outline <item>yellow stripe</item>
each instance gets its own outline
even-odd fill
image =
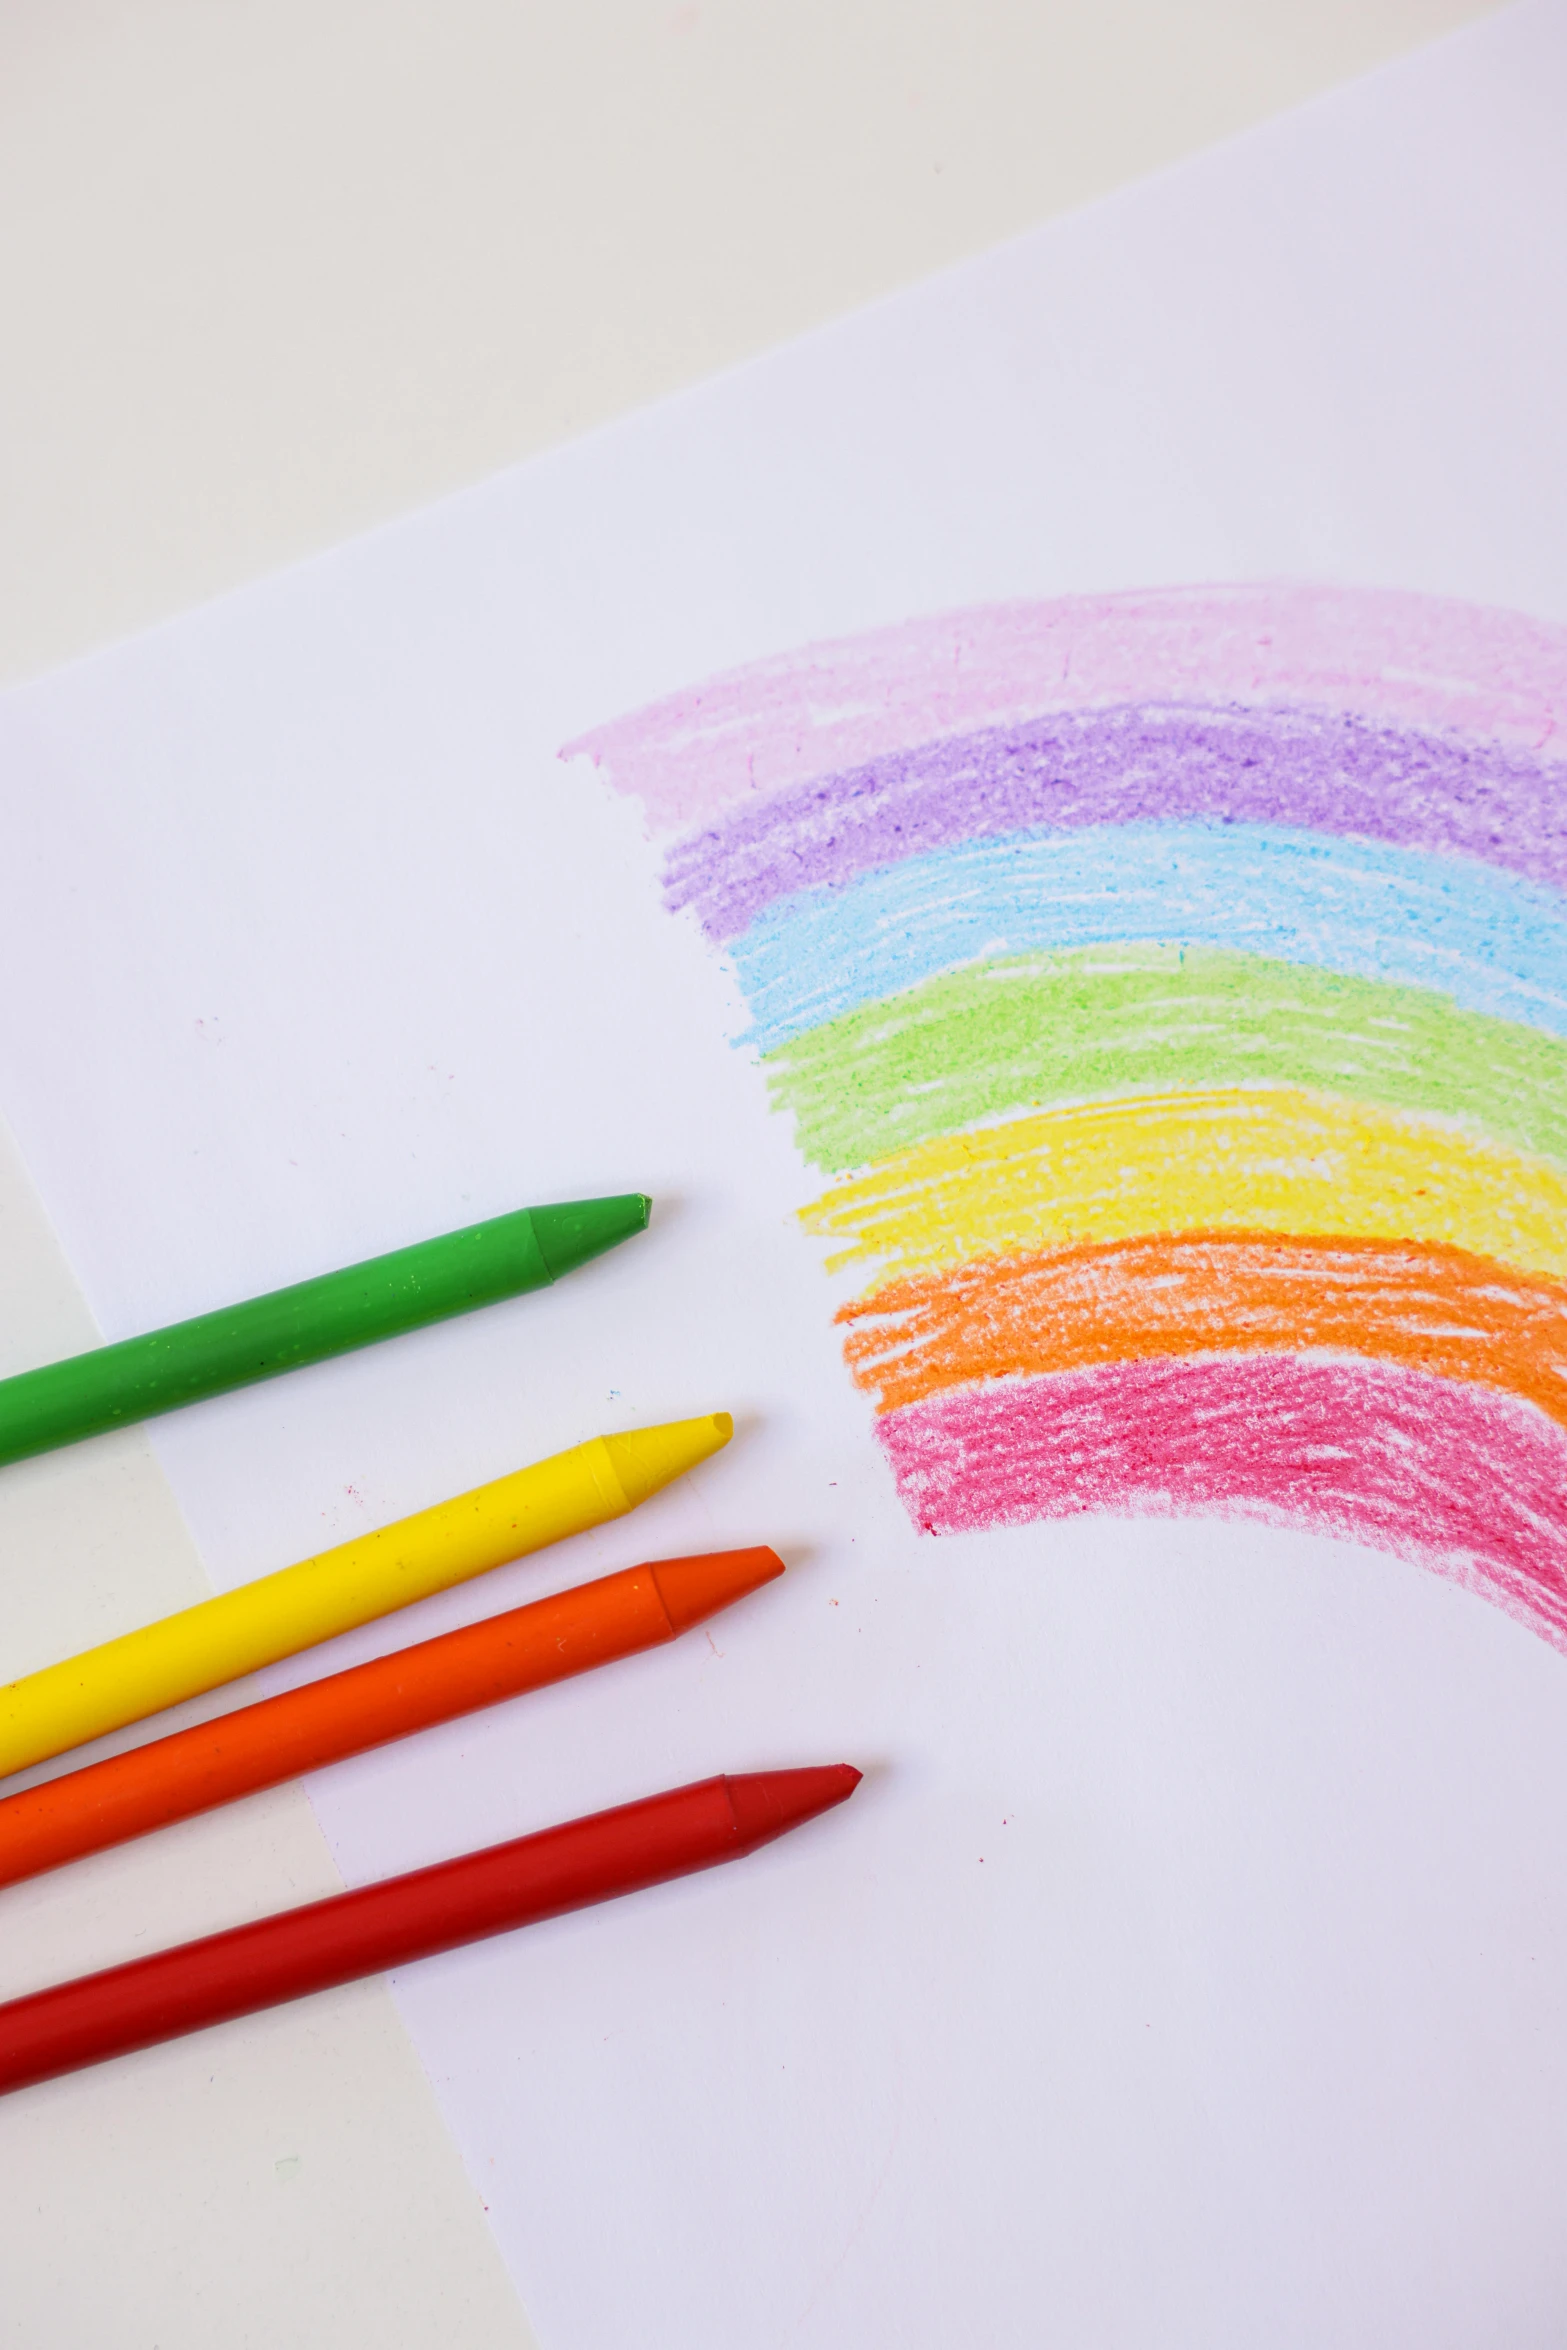
[[[1305,1090],[1238,1088],[1099,1101],[934,1140],[834,1188],[801,1215],[808,1228],[844,1243],[829,1263],[880,1262],[878,1282],[986,1256],[1007,1256],[1080,1242],[1120,1240],[1144,1233],[1219,1228],[1441,1241],[1540,1274],[1567,1278],[1567,1176],[1548,1163],[1426,1119]]]

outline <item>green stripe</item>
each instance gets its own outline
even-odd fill
[[[822,1025],[763,1057],[776,1105],[794,1112],[800,1147],[812,1164],[836,1172],[881,1160],[930,1137],[1018,1109],[1134,1091],[1276,1083],[1326,1090],[1377,1104],[1454,1117],[1491,1136],[1567,1165],[1567,1041],[1522,1025],[1462,1011],[1445,995],[1243,954],[1137,945],[970,964]]]

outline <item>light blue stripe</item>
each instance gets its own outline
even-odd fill
[[[1190,823],[1021,832],[987,838],[876,870],[841,888],[804,891],[770,906],[730,948],[755,1024],[745,1042],[765,1051],[832,1017],[979,957],[1142,940],[1229,948],[1444,992],[1462,1007],[1567,1035],[1567,897],[1470,860],[1280,828]]]

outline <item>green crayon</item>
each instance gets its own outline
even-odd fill
[[[645,1195],[631,1194],[517,1211],[201,1316],[0,1381],[0,1465],[144,1419],[545,1285],[646,1227],[651,1203]]]

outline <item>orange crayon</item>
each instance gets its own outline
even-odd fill
[[[316,1681],[0,1799],[0,1887],[367,1750],[669,1640],[783,1572],[783,1563],[770,1548],[756,1547],[636,1566]]]

